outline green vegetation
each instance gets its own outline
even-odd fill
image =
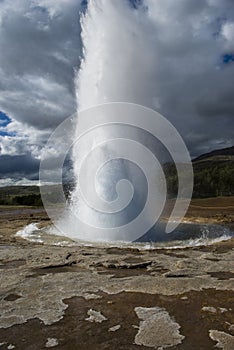
[[[194,178],[194,183],[193,198],[203,198],[223,196],[234,196],[234,161],[218,161],[214,160],[196,161],[193,162]],[[178,180],[176,170],[174,165],[167,164],[165,168],[166,177],[167,177],[168,192],[171,198],[175,197],[177,193],[178,187]],[[186,165],[184,170],[186,173]]]
[[[39,188],[35,186],[11,186],[7,187],[4,187],[0,188],[0,205],[9,205],[38,206],[42,206],[42,203]]]
[[[211,153],[202,155],[193,161],[194,177],[194,185],[193,198],[205,198],[223,196],[234,196],[234,147],[225,149],[211,152]],[[0,205],[17,205],[42,206],[42,202],[39,187],[35,186],[10,186],[0,188]],[[176,198],[178,187],[178,179],[175,165],[171,163],[167,163],[164,167],[164,171],[166,175],[169,198]],[[58,185],[52,185],[50,186],[45,186],[43,191],[46,195],[47,200],[51,205],[61,203],[63,199],[59,190]],[[75,184],[65,184],[63,189],[67,200]],[[186,164],[183,164],[183,174],[186,174],[187,169]]]
[[[221,196],[230,196],[234,195],[234,162],[230,162],[230,164],[210,164],[206,166],[206,167],[202,169],[194,165],[194,174],[195,172],[194,181],[194,188],[193,197],[196,198],[214,197]]]
[[[43,206],[39,186],[8,186],[6,187],[0,187],[0,205],[12,205],[33,206]],[[45,186],[43,190],[45,194],[46,198],[49,203],[54,204],[61,203],[63,200],[58,189],[58,185]],[[63,188],[66,198],[68,198],[71,190],[71,185],[64,185],[64,188]]]

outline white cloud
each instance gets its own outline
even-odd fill
[[[74,0],[58,1],[21,0],[16,6],[14,0],[6,0],[0,3],[1,30],[0,35],[0,48],[1,52],[0,61],[0,108],[13,118],[24,123],[43,129],[55,126],[75,110],[76,106],[74,95],[73,76],[74,68],[79,66],[80,45],[79,34],[80,30],[78,16],[81,1]]]
[[[7,178],[0,179],[0,187],[11,186],[39,186],[39,181],[37,180],[30,180],[24,177],[24,178],[19,179]]]
[[[225,23],[222,28],[222,34],[226,40],[225,46],[227,50],[234,51],[234,22],[228,22],[230,23]]]

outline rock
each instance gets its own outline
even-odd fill
[[[233,350],[234,348],[234,336],[233,336],[222,331],[214,330],[210,330],[209,333],[210,338],[215,341],[217,342],[216,347],[220,348],[224,350]]]
[[[219,307],[219,311],[222,313],[229,311],[225,308]]]
[[[216,313],[217,311],[217,309],[215,307],[209,306],[206,307],[205,305],[203,308],[202,306],[202,311],[208,311],[206,312]]]
[[[48,338],[46,343],[45,346],[47,348],[54,347],[58,345],[59,343],[57,339],[55,338]]]
[[[216,308],[211,306],[204,306],[203,308],[202,306],[202,311],[207,311],[213,313],[219,312],[222,313],[229,311],[225,308],[220,307]]]
[[[100,299],[101,297],[101,296],[91,293],[85,293],[84,296],[85,300],[87,300]]]
[[[180,325],[173,320],[165,309],[157,307],[150,308],[136,307],[135,311],[137,315],[141,320],[138,333],[135,337],[135,344],[140,345],[162,349],[180,344],[185,337],[179,333]]]
[[[118,325],[114,326],[108,329],[108,331],[113,332],[114,332],[121,328],[121,325]]]
[[[108,319],[103,315],[102,316],[101,312],[93,310],[94,309],[89,309],[91,310],[88,310],[87,314],[90,316],[84,320],[87,320],[85,321],[100,323]]]

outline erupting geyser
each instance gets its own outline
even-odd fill
[[[167,193],[167,186],[160,158],[160,150],[165,149],[176,164],[179,179],[178,198],[171,216],[177,221],[169,221],[165,232],[171,232],[179,223],[186,211],[192,192],[192,169],[188,152],[176,129],[158,113],[139,104],[154,107],[155,99],[144,91],[151,91],[150,77],[154,71],[155,57],[150,49],[153,39],[153,22],[149,20],[145,7],[132,8],[129,1],[90,0],[86,11],[81,20],[82,27],[83,59],[75,80],[78,111],[76,116],[65,121],[54,134],[49,142],[57,140],[66,131],[64,146],[59,145],[63,152],[56,165],[61,169],[67,152],[72,148],[72,155],[76,184],[69,203],[65,205],[58,221],[52,207],[48,208],[47,196],[42,196],[46,208],[60,232],[69,237],[86,240],[125,241],[137,240],[151,229],[160,217],[165,204]],[[41,171],[41,181],[48,165],[46,161]],[[182,164],[186,164],[186,175],[182,174]],[[75,127],[75,132],[70,140],[68,134]],[[62,170],[60,169],[58,176],[61,180]],[[182,191],[182,181],[185,185]],[[183,196],[183,202],[179,201]]]

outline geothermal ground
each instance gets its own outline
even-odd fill
[[[43,210],[25,210],[17,213],[14,208],[1,208],[0,223],[0,275],[1,280],[0,349],[37,349],[52,348],[64,350],[139,349],[154,349],[208,350],[216,347],[227,350],[234,350],[234,243],[233,239],[208,246],[175,249],[143,250],[132,248],[80,246],[62,247],[30,242],[14,234],[30,223],[39,222],[41,227],[49,225],[49,220]],[[231,227],[234,221],[233,198],[192,202],[186,219],[191,221],[220,222]]]

